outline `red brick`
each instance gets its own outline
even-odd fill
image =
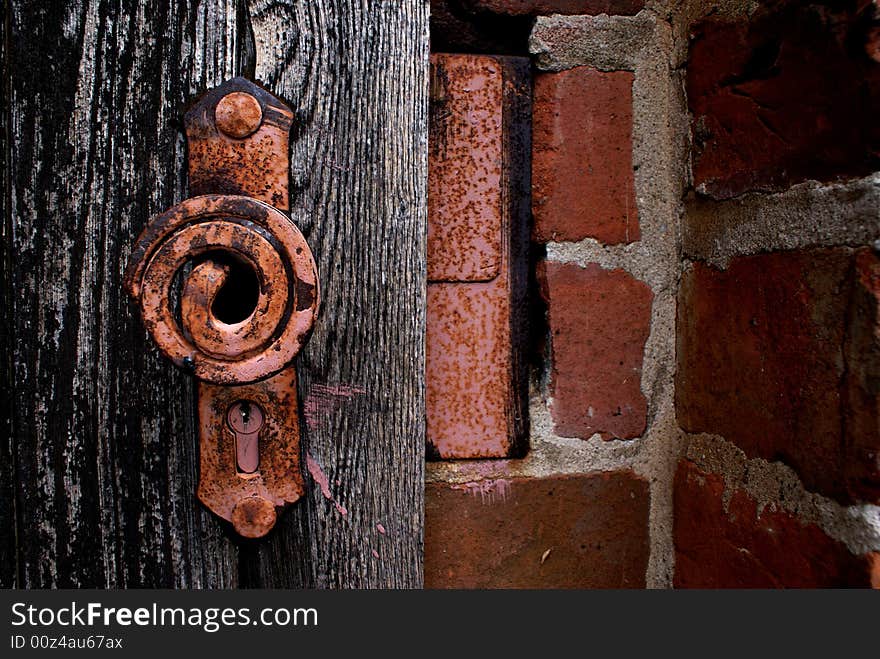
[[[599,14],[620,15],[634,15],[644,7],[644,0],[465,0],[467,7],[479,11],[487,11],[500,14],[515,15],[545,15],[554,14],[577,15],[595,15]]]
[[[606,73],[587,67],[577,67],[563,72],[538,74],[534,82],[532,192],[535,240],[541,241],[576,241],[590,237],[607,244],[627,243],[639,240],[640,233],[635,195],[632,159],[632,73],[623,71]]]
[[[683,276],[678,307],[676,405],[679,424],[687,431],[719,434],[743,449],[749,456],[782,461],[796,469],[807,488],[848,502],[862,498],[878,499],[877,453],[880,448],[877,426],[878,347],[876,298],[854,284],[855,253],[847,248],[774,253],[735,259],[724,272],[699,263]],[[859,263],[870,263],[876,276],[876,257],[863,250]]]
[[[508,480],[483,481],[464,485],[429,483],[426,490],[425,513],[425,587],[430,588],[621,588],[644,587],[649,550],[648,521],[650,501],[648,482],[628,471],[535,479],[520,478]]]
[[[640,436],[646,426],[646,401],[641,389],[641,374],[645,343],[649,335],[653,295],[649,287],[622,270],[605,270],[594,263],[583,269],[577,265],[548,262],[539,266],[543,297],[547,300],[552,352],[551,409],[557,433],[563,436],[587,438],[598,432],[605,438],[629,439]]]
[[[728,505],[724,504],[724,481],[720,475],[707,473],[688,461],[681,461],[676,474],[674,498],[675,588],[780,588],[861,587],[878,586],[880,555],[875,553],[861,556],[852,554],[844,544],[830,537],[816,525],[804,523],[788,512],[766,508],[759,512],[757,504],[745,491],[738,489],[731,493]]]
[[[846,447],[844,464],[849,490],[855,497],[880,502],[880,259],[867,248],[856,253],[852,297],[849,309],[845,348],[846,378],[846,398],[844,402],[844,427]]]
[[[839,177],[865,175],[880,168],[880,124],[876,119],[880,110],[880,64],[864,54],[864,26],[854,3],[838,3],[835,7],[789,2],[775,3],[773,9],[763,9],[738,23],[708,21],[693,27],[687,78],[687,97],[694,122],[694,179],[698,188],[717,198],[733,197],[748,190],[779,190],[806,179],[831,180]]]

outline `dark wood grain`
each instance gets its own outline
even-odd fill
[[[12,411],[14,406],[12,392],[12,356],[11,297],[12,283],[11,250],[10,177],[10,116],[8,104],[4,102],[0,116],[0,130],[3,147],[3,193],[0,202],[2,209],[2,223],[0,227],[0,310],[0,383],[0,587],[9,588],[15,583],[16,563],[15,495],[12,444]],[[7,66],[7,6],[4,2],[0,8],[0,23],[3,27],[2,42],[0,46],[0,71],[2,71],[3,99],[9,99],[9,72]]]
[[[424,416],[424,321],[426,264],[428,4],[420,1],[356,3],[344,0],[249,3],[256,48],[256,78],[295,109],[291,143],[291,214],[306,236],[318,263],[324,308],[297,367],[305,419],[304,446],[315,468],[328,479],[330,500],[314,482],[306,501],[289,511],[272,541],[251,547],[243,560],[243,584],[266,587],[419,587],[422,583]]]
[[[426,136],[427,4],[419,2],[182,2],[166,0],[138,3],[85,2],[43,3],[13,0],[6,10],[3,70],[8,92],[4,114],[3,332],[5,419],[11,421],[10,442],[0,445],[0,497],[15,491],[0,513],[0,578],[6,586],[47,587],[417,586],[421,584]],[[306,235],[318,260],[325,308],[299,367],[307,451],[326,476],[335,507],[312,478],[310,495],[284,517],[275,536],[263,543],[242,543],[196,501],[197,438],[192,381],[159,356],[122,291],[121,278],[133,241],[150,216],[187,197],[182,116],[186,104],[206,89],[236,74],[252,75],[255,61],[257,78],[294,107],[292,202],[294,219]]]
[[[10,205],[5,214],[9,304],[5,309],[11,332],[13,451],[17,556],[14,584],[21,587],[236,586],[237,551],[215,519],[195,502],[193,490],[197,462],[192,383],[158,356],[122,290],[121,277],[132,243],[150,216],[186,196],[181,121],[184,104],[200,91],[240,72],[247,47],[237,4],[164,1],[125,4],[104,1],[56,3],[13,1],[9,5],[6,73],[11,129],[7,147]]]

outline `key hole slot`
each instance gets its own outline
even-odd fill
[[[264,423],[264,416],[260,407],[249,401],[238,401],[229,408],[227,415],[227,422],[235,437],[235,453],[236,471],[241,476],[247,476],[257,473],[259,466],[259,433]]]
[[[228,267],[229,271],[226,281],[215,297],[211,309],[212,315],[220,322],[231,325],[244,321],[251,315],[256,308],[259,297],[260,285],[257,274],[249,264],[227,252],[219,251],[215,251],[205,254],[205,260],[210,260]]]

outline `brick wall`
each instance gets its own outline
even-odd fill
[[[747,2],[526,2],[473,0],[454,4],[460,20],[533,16],[528,45],[533,63],[531,226],[533,287],[528,454],[518,459],[429,462],[426,501],[426,587],[779,587],[880,585],[880,389],[880,271],[875,242],[880,236],[880,184],[876,122],[879,65],[871,57],[874,20],[870,3],[774,3],[757,11]]]
[[[431,587],[637,587],[668,585],[671,581],[672,486],[675,453],[667,445],[676,435],[673,404],[675,295],[678,210],[683,189],[684,129],[674,118],[683,108],[680,76],[666,65],[673,46],[669,24],[645,12],[633,17],[539,17],[531,38],[535,56],[532,121],[532,258],[535,283],[531,298],[534,370],[530,381],[530,448],[524,459],[429,462],[426,501],[426,586]],[[615,36],[602,53],[566,53],[550,42],[575,30],[585,43],[607,32]],[[495,3],[491,9],[515,11],[552,3]]]
[[[676,403],[678,421],[685,434],[675,480],[674,509],[675,585],[683,587],[750,586],[768,587],[880,586],[879,554],[880,444],[878,421],[880,326],[877,309],[880,221],[877,171],[880,144],[876,118],[880,105],[880,65],[868,55],[873,11],[870,2],[818,3],[777,2],[748,15],[699,20],[691,25],[686,90],[692,122],[693,186],[683,214],[682,277],[678,293]]]

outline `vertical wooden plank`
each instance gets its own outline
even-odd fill
[[[287,514],[268,543],[248,547],[242,559],[242,583],[253,586],[382,587],[419,587],[422,582],[422,524],[423,516],[425,264],[427,177],[428,7],[427,1],[256,0],[249,3],[256,48],[256,78],[293,107],[291,203],[293,219],[304,232],[317,259],[324,306],[313,335],[297,363],[312,484],[311,493]]]
[[[9,107],[5,100],[9,98],[10,73],[7,66],[7,44],[8,40],[7,3],[0,5],[0,25],[3,31],[0,49],[0,71],[2,71],[3,99],[0,127],[3,149],[2,192],[2,223],[0,227],[0,316],[0,588],[11,588],[15,582],[16,566],[16,533],[15,524],[14,473],[12,453],[12,357],[11,312],[11,224],[9,182],[11,150],[9,129],[10,123]]]
[[[243,4],[237,0],[211,2],[74,0],[64,4],[15,0],[7,3],[4,70],[8,87],[6,192],[4,204],[4,299],[11,360],[12,451],[2,462],[14,465],[17,562],[14,586],[25,587],[235,586],[238,552],[219,524],[195,501],[196,434],[192,381],[159,357],[124,294],[120,280],[133,240],[151,215],[186,197],[182,110],[192,96],[242,71],[249,45]]]

